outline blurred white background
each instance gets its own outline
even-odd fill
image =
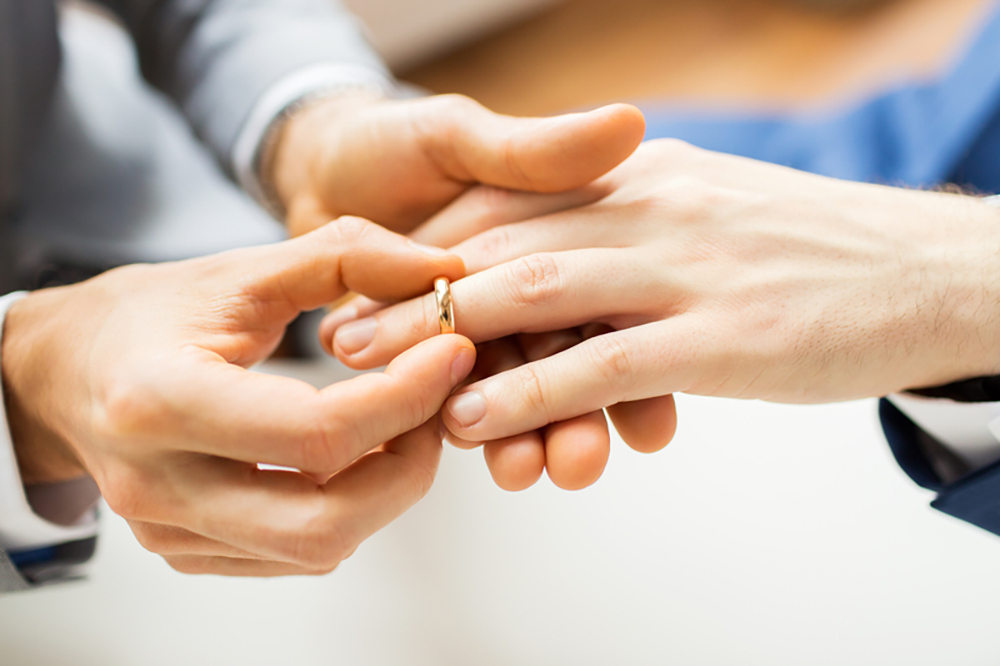
[[[928,494],[913,486],[891,460],[870,401],[823,407],[796,407],[679,397],[680,430],[666,451],[645,457],[616,442],[606,475],[591,489],[578,493],[560,492],[545,480],[526,493],[506,494],[493,486],[479,452],[446,451],[437,484],[424,502],[366,544],[334,574],[320,579],[237,580],[183,577],[137,545],[124,522],[106,512],[101,547],[89,581],[0,598],[0,661],[6,666],[175,666],[179,664],[427,666],[670,664],[726,666],[994,665],[1000,660],[995,628],[1000,624],[1000,539],[931,511]]]

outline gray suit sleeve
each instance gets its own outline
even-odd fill
[[[367,67],[384,74],[387,70],[366,40],[359,23],[336,0],[100,0],[123,18],[137,45],[143,73],[147,80],[175,100],[199,135],[228,169],[234,142],[253,105],[268,88],[295,70],[322,63],[336,63]]]

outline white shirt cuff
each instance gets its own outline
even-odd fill
[[[96,510],[90,507],[73,525],[63,526],[46,520],[36,514],[29,503],[21,478],[18,464],[6,418],[4,402],[0,399],[0,547],[8,551],[30,550],[93,537],[97,532]],[[27,296],[27,292],[17,292],[0,298],[0,344],[2,344],[3,325],[7,312],[12,305]],[[2,396],[2,384],[0,384],[0,396]],[[65,513],[75,513],[71,509]]]
[[[973,469],[979,469],[1000,460],[1000,402],[982,403],[961,403],[946,399],[928,398],[919,396],[897,394],[888,396],[888,400],[924,431],[950,450]]]
[[[387,96],[395,96],[397,88],[392,80],[379,71],[361,66],[331,63],[310,66],[292,73],[268,89],[256,103],[241,130],[234,145],[232,159],[234,172],[240,185],[259,203],[266,209],[270,209],[270,202],[260,183],[257,164],[260,149],[265,143],[276,122],[289,107],[306,98],[318,95],[328,96],[357,91],[369,91]]]

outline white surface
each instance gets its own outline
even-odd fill
[[[913,486],[894,464],[878,428],[873,401],[826,407],[797,407],[679,397],[681,424],[676,441],[662,453],[644,457],[616,443],[607,473],[595,487],[580,493],[562,493],[545,481],[523,494],[507,494],[492,486],[480,454],[447,449],[436,486],[424,502],[366,544],[333,575],[321,579],[237,580],[183,577],[137,545],[123,521],[107,514],[99,553],[88,582],[0,598],[0,662],[7,666],[61,665],[150,666],[186,664],[406,666],[676,664],[762,666],[997,664],[1000,650],[996,637],[1000,614],[1000,539],[931,511],[928,494]]]
[[[559,0],[343,0],[361,18],[370,29],[373,42],[390,64],[397,68],[412,66],[485,33],[553,4]]]

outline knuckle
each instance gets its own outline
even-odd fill
[[[408,478],[412,481],[413,495],[416,499],[420,499],[426,496],[430,491],[436,478],[436,465],[427,463],[420,460],[408,459]]]
[[[141,524],[131,524],[133,534],[140,546],[151,553],[164,554],[167,549],[167,545],[164,539],[153,529],[150,526]]]
[[[527,256],[512,262],[510,268],[513,291],[511,295],[516,304],[524,306],[544,306],[550,304],[560,296],[562,289],[562,278],[560,269],[556,260],[551,254],[544,253]]]
[[[373,224],[365,219],[353,216],[342,216],[324,227],[328,232],[334,242],[341,246],[353,245],[362,241],[364,237],[372,228]]]
[[[292,562],[301,567],[315,571],[325,571],[334,569],[355,550],[357,545],[349,540],[337,520],[331,516],[328,508],[322,502],[319,507],[308,514],[290,536],[290,548],[289,555]]]
[[[94,419],[95,429],[100,433],[110,437],[126,437],[157,432],[169,417],[169,408],[166,400],[156,388],[147,383],[130,379],[119,378],[112,383]]]
[[[109,482],[104,484],[101,489],[103,497],[111,511],[127,520],[140,520],[151,517],[151,513],[149,509],[149,482],[134,472],[127,471],[118,474]]]
[[[513,243],[511,228],[505,225],[490,228],[476,237],[473,252],[474,256],[482,257],[492,262],[502,261],[506,257],[508,257]]]
[[[437,110],[446,114],[453,113],[463,113],[478,108],[480,105],[469,97],[461,94],[452,93],[435,96],[431,102],[437,106]]]
[[[522,383],[521,381],[523,399],[531,412],[540,414],[550,421],[550,411],[545,388],[545,384],[537,368],[530,365],[525,365],[522,370]]]
[[[347,437],[344,433],[339,417],[319,414],[310,425],[306,426],[300,436],[299,467],[304,471],[321,473],[338,471],[344,464],[344,449]]]
[[[626,391],[632,379],[635,366],[630,346],[612,334],[608,334],[591,339],[588,343],[595,362],[595,366],[613,390],[622,393]]]

